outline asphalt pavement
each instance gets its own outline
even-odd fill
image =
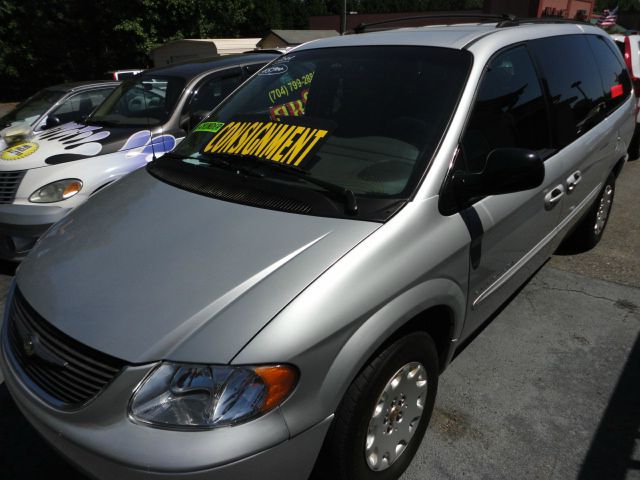
[[[560,252],[551,259],[441,376],[435,412],[417,455],[401,480],[450,479],[579,479],[640,480],[640,216],[637,209],[640,196],[640,165],[639,161],[627,163],[618,181],[614,209],[603,240],[592,252],[575,255]],[[62,478],[81,479],[86,478],[66,464],[34,431],[18,411],[4,385],[0,385],[0,477],[8,479]],[[0,264],[0,299],[4,297],[11,280],[12,264]]]

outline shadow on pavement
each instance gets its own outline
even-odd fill
[[[640,444],[640,336],[639,334],[598,427],[578,476],[578,480],[593,480],[598,479],[623,480],[631,473],[640,474],[640,461],[633,459],[634,450],[636,443]]]
[[[62,478],[66,480],[87,480],[84,476],[64,461],[38,434],[19,411],[8,391],[6,385],[2,384],[0,388],[0,433],[0,465],[1,477],[7,479],[18,479],[25,480],[51,478]]]

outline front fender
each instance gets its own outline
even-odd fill
[[[437,197],[410,203],[392,219],[370,235],[308,286],[252,339],[247,344],[231,362],[235,364],[278,363],[287,362],[297,366],[301,373],[296,391],[281,407],[293,436],[333,413],[353,379],[377,349],[396,331],[417,315],[432,307],[442,306],[451,311],[454,319],[453,338],[457,337],[462,329],[468,284],[470,235],[460,215],[446,217],[439,214],[437,207]]]
[[[343,328],[333,331],[318,323],[310,325],[302,332],[293,332],[288,320],[277,318],[260,334],[251,343],[232,363],[244,364],[287,361],[297,366],[302,373],[295,393],[281,408],[292,437],[322,420],[335,411],[349,386],[358,373],[375,352],[398,330],[420,313],[437,306],[447,307],[452,313],[454,323],[453,334],[456,339],[462,329],[465,309],[465,295],[460,286],[448,279],[432,279],[417,285],[398,296],[371,314],[356,320]]]

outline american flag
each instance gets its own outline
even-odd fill
[[[617,19],[618,5],[613,10],[609,10],[605,9],[601,18],[598,20],[597,25],[602,27],[615,26]]]

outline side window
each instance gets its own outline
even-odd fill
[[[553,131],[554,147],[561,148],[572,142],[591,128],[601,120],[603,107],[603,91],[597,66],[592,59],[591,49],[584,35],[565,35],[534,40],[530,42],[530,46],[541,68],[551,101],[551,110],[553,121]]]
[[[520,46],[501,53],[490,62],[481,81],[475,104],[461,144],[467,171],[480,173],[484,168],[487,156],[494,149],[504,147],[514,147],[540,151],[549,148],[549,135],[548,116],[544,96],[534,67],[526,47]]]
[[[631,81],[626,67],[607,43],[603,37],[588,34],[587,39],[592,49],[599,72],[602,80],[603,88],[603,99],[606,106],[605,114],[612,112],[628,98],[631,92]]]
[[[90,92],[90,97],[91,97],[94,108],[100,105],[112,92],[115,88],[107,88],[103,89],[97,90]]]
[[[240,83],[242,79],[242,73],[239,68],[234,70],[215,74],[204,79],[198,84],[188,104],[183,112],[183,122],[189,123],[189,129],[195,127],[194,122],[196,123],[214,108],[236,88]],[[193,118],[194,121],[188,121]]]
[[[78,120],[86,116],[102,103],[107,96],[111,93],[112,88],[103,89],[80,93],[72,96],[58,107],[52,111],[50,115],[58,117],[61,123]]]

